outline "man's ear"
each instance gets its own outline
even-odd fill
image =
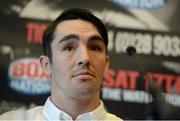
[[[41,55],[39,59],[40,63],[41,66],[43,71],[45,72],[48,77],[49,78],[50,78],[52,73],[51,72],[51,68],[49,58],[47,56]]]
[[[106,56],[106,64],[104,74],[106,74],[109,68],[109,62],[110,64],[109,60],[109,56]]]

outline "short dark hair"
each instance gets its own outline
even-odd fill
[[[53,36],[57,26],[60,22],[67,20],[71,20],[76,19],[84,20],[90,22],[96,26],[98,31],[102,37],[104,41],[104,43],[106,47],[106,51],[107,53],[108,37],[107,30],[105,26],[100,19],[93,15],[90,11],[86,9],[76,8],[71,8],[73,9],[68,9],[62,12],[56,19],[56,20],[51,23],[45,31],[43,35],[43,42],[42,40],[43,47],[43,51],[44,55],[48,56],[50,59],[51,61],[52,54],[51,50],[51,46],[50,46],[53,39]]]

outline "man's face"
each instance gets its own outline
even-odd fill
[[[91,96],[99,92],[102,79],[104,74],[108,68],[109,63],[109,59],[106,55],[105,45],[101,36],[96,27],[91,23],[86,21],[80,20],[68,20],[60,23],[57,27],[55,31],[53,40],[51,44],[52,56],[52,61],[50,64],[48,58],[44,56],[41,57],[41,63],[44,63],[44,68],[48,76],[51,81],[51,94],[53,95],[60,96],[64,95],[75,98],[79,98],[84,97]],[[47,61],[49,64],[45,64]]]

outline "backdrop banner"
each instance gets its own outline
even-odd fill
[[[0,4],[0,27],[0,109],[0,113],[19,108],[29,108],[38,105],[43,105],[50,92],[50,83],[42,69],[39,62],[39,57],[42,53],[42,49],[41,45],[43,32],[51,21],[57,17],[64,9],[72,7],[79,7],[83,6],[92,10],[94,14],[101,18],[106,25],[108,30],[109,38],[108,52],[110,59],[110,67],[107,74],[104,77],[101,90],[101,99],[103,100],[108,111],[117,115],[124,119],[180,119],[180,39],[179,20],[180,16],[178,12],[180,8],[179,0],[172,1],[168,0],[134,0],[136,1],[130,0],[125,1],[121,0],[113,0],[109,1],[105,0],[101,0],[97,1],[93,0],[76,0],[72,1],[68,0],[54,0],[53,2],[50,0],[15,0],[8,1],[3,0],[2,4]]]

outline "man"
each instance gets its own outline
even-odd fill
[[[107,55],[107,51],[108,39],[107,31],[105,27],[101,21],[87,10],[83,9],[70,9],[64,11],[48,28],[45,32],[43,36],[43,44],[44,54],[40,58],[40,62],[42,67],[51,83],[51,96],[47,100],[44,106],[34,108],[30,110],[26,111],[21,111],[21,119],[37,120],[104,120],[121,120],[121,119],[112,114],[106,112],[104,108],[103,102],[99,98],[100,93],[100,89],[103,77],[107,70],[109,65],[109,59]],[[17,111],[11,113],[11,119],[18,119],[14,117],[16,117],[18,113]],[[6,117],[10,114],[6,113],[1,117]]]

